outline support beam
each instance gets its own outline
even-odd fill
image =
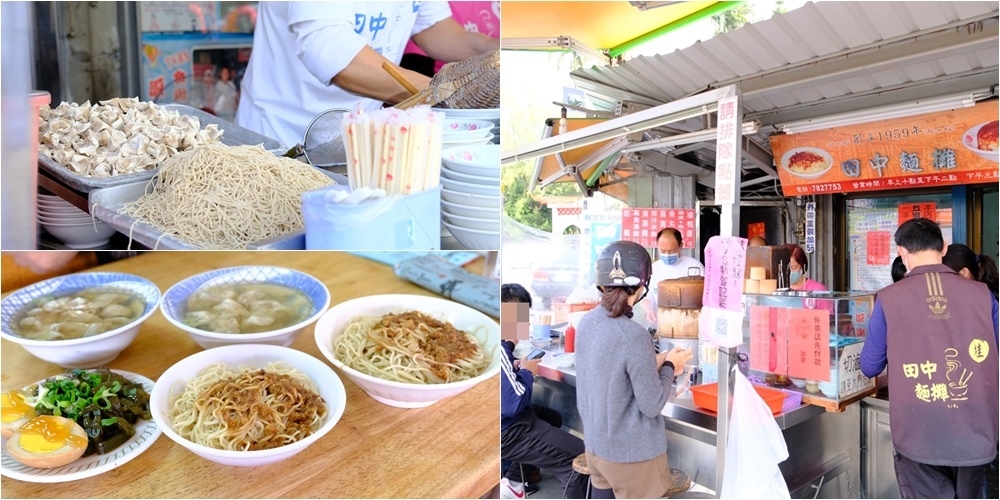
[[[501,152],[501,165],[527,160],[600,142],[626,135],[647,130],[670,123],[677,122],[713,112],[717,109],[719,100],[734,94],[735,87],[726,87],[658,106],[553,137],[520,148]]]

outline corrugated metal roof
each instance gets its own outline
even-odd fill
[[[896,90],[951,77],[995,79],[1000,58],[996,35],[998,2],[835,2],[807,3],[803,7],[667,54],[638,57],[614,67],[596,67],[571,73],[577,85],[595,97],[595,105],[610,110],[617,100],[626,99],[653,105],[668,102],[709,89],[739,82],[744,89],[746,114],[754,118],[774,111],[807,106],[818,103],[847,101],[852,95],[867,95],[885,90]],[[982,26],[967,26],[986,19]]]
[[[589,93],[594,108],[614,110],[618,101],[627,100],[654,106],[734,83],[743,88],[745,120],[759,119],[765,126],[878,106],[970,91],[984,91],[997,83],[1000,64],[1000,42],[997,18],[1000,5],[996,2],[832,2],[807,3],[800,8],[667,54],[639,57],[615,66],[596,67],[574,71],[572,77],[578,87]],[[711,170],[714,164],[713,144],[705,143],[701,148],[681,154],[680,158]],[[705,128],[701,119],[675,124],[679,129],[694,130]],[[757,144],[769,148],[767,128],[753,138]],[[773,190],[770,182],[745,187],[744,191]],[[753,165],[744,157],[744,170]],[[747,178],[762,178],[759,171]]]

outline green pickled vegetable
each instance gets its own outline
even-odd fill
[[[150,420],[149,396],[141,385],[132,382],[102,366],[95,370],[73,370],[67,374],[49,379],[36,386],[33,391],[35,410],[40,415],[52,415],[61,416],[74,420],[83,427],[87,434],[89,443],[85,456],[95,453],[103,454],[113,450],[130,439],[135,433],[134,424],[139,420]]]

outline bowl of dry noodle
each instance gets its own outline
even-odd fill
[[[493,319],[467,306],[440,298],[412,295],[376,295],[353,299],[334,306],[321,317],[315,328],[315,340],[322,354],[351,380],[377,401],[392,406],[406,408],[425,407],[467,390],[497,374],[500,367],[500,327]]]
[[[150,408],[153,418],[168,437],[202,458],[225,465],[258,466],[286,459],[302,451],[330,431],[342,417],[346,403],[346,391],[339,377],[326,363],[303,352],[281,346],[242,344],[214,348],[194,354],[173,365],[159,377],[150,398]]]

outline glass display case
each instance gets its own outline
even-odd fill
[[[875,381],[864,376],[860,369],[860,354],[866,338],[875,295],[867,292],[804,292],[786,290],[767,295],[759,294],[745,294],[744,342],[749,353],[749,376],[752,381],[803,393],[803,402],[837,409],[861,396],[874,392]]]

